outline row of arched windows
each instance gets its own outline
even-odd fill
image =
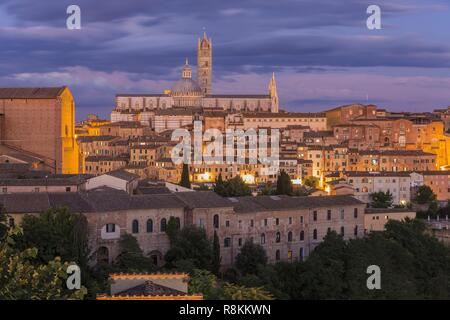
[[[293,234],[290,230],[287,235],[287,240],[288,242],[292,242],[293,240]],[[276,233],[275,241],[276,243],[280,243],[281,241],[281,233],[279,232]],[[264,233],[260,235],[260,242],[261,244],[265,244],[266,242],[266,237]],[[304,241],[305,234],[303,230],[300,233],[300,241]]]
[[[304,259],[304,249],[302,246],[299,251],[299,261],[303,261]],[[281,252],[280,250],[276,250],[275,255],[275,260],[278,261],[281,259]],[[290,252],[290,255],[292,255],[292,252]]]
[[[151,234],[154,230],[154,224],[152,219],[148,219],[146,222],[146,232]],[[139,221],[135,218],[132,222],[132,233],[139,233]],[[167,227],[167,222],[166,218],[162,218],[160,222],[160,232],[165,232]],[[177,223],[178,229],[180,226],[180,218],[176,217],[175,219]]]

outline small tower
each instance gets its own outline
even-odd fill
[[[200,86],[202,90],[203,95],[207,95],[211,94],[212,90],[212,39],[208,39],[205,31],[202,39],[198,39],[197,67],[197,81]]]
[[[278,98],[276,82],[275,78],[275,74],[273,72],[272,76],[271,80],[270,80],[268,88],[270,97],[272,102],[271,105],[271,112],[275,112],[275,113],[279,112],[279,102]]]
[[[182,73],[182,78],[185,79],[191,79],[192,77],[192,70],[189,65],[188,60],[188,58],[186,58],[184,68],[183,66]]]

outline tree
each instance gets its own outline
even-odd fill
[[[88,230],[86,217],[80,214],[71,213],[67,208],[53,208],[38,216],[25,215],[21,225],[23,232],[20,241],[22,248],[36,247],[38,251],[37,258],[44,262],[52,261],[57,255],[64,261],[74,261],[84,270],[86,269],[89,255],[88,240],[87,238]]]
[[[430,187],[428,186],[423,185],[418,188],[415,200],[419,204],[429,204],[436,200],[436,196]]]
[[[215,192],[224,197],[233,197],[246,196],[251,195],[251,191],[250,189],[239,176],[237,176],[233,178],[224,182],[223,181],[223,186],[222,188],[220,184],[218,188],[216,183],[216,185]]]
[[[273,300],[273,295],[267,291],[260,287],[256,288],[249,288],[242,286],[226,283],[223,288],[222,298],[226,300]]]
[[[215,187],[214,185],[214,190],[217,194],[221,195],[225,193],[225,188],[221,172],[216,180]]]
[[[85,287],[72,291],[67,288],[66,281],[68,276],[66,270],[70,264],[62,261],[60,257],[56,257],[46,263],[42,263],[38,257],[38,248],[27,248],[22,250],[18,248],[15,239],[21,236],[22,232],[19,228],[15,228],[8,231],[6,235],[0,242],[0,300],[27,300],[31,299],[35,300],[66,299],[82,299],[88,293]]]
[[[202,269],[211,270],[213,253],[212,252],[212,247],[211,243],[208,239],[204,229],[193,225],[188,225],[183,228],[171,242],[171,246],[165,256],[166,266],[173,269],[181,264],[185,266],[188,265],[198,269]]]
[[[171,216],[168,221],[166,227],[166,231],[165,231],[169,238],[171,242],[174,241],[177,235],[180,230],[180,224],[179,219],[174,218],[176,217]]]
[[[282,170],[279,175],[278,174],[277,181],[276,194],[281,195],[292,195],[293,191],[293,188],[291,180],[288,174],[283,170]]]
[[[214,230],[213,243],[213,254],[212,267],[212,271],[215,275],[219,275],[220,271],[221,256],[220,253],[220,243],[219,238],[217,234],[216,230]]]
[[[274,191],[273,188],[272,184],[269,180],[266,184],[265,182],[264,188],[260,191],[261,195],[272,195]]]
[[[371,206],[374,208],[388,208],[392,206],[393,198],[393,197],[389,190],[387,192],[379,191],[380,192],[375,192],[370,194],[371,200]]]
[[[119,243],[120,253],[116,259],[113,266],[115,270],[123,272],[150,272],[155,270],[155,267],[152,261],[149,257],[144,256],[143,252],[134,236],[130,234],[125,234],[121,236]]]
[[[217,279],[215,275],[208,271],[199,269],[195,269],[190,273],[190,277],[188,286],[188,290],[189,294],[201,293],[206,300],[218,298],[218,290]]]
[[[244,275],[251,274],[255,274],[259,265],[263,265],[264,266],[267,262],[267,258],[266,253],[264,249],[261,245],[255,244],[251,241],[247,240],[242,247],[240,252],[236,257],[235,267]]]
[[[306,178],[305,178],[303,182],[304,185],[309,187],[312,188],[317,188],[319,184],[319,179],[316,177],[311,176]]]
[[[182,173],[181,178],[180,184],[182,187],[189,188],[190,190],[191,186],[189,171],[189,165],[185,163],[183,163]]]

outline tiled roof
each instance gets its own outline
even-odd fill
[[[212,208],[231,207],[232,205],[227,199],[220,196],[214,192],[210,191],[201,191],[197,192],[178,192],[173,194],[177,197],[182,201],[188,206],[192,208]]]
[[[148,280],[143,283],[136,286],[117,293],[113,296],[175,296],[186,295],[186,293],[181,291],[164,286],[155,283],[152,281]]]
[[[16,88],[12,87],[10,88],[0,88],[0,99],[54,99],[58,97],[66,87],[46,87],[24,88]]]
[[[359,153],[361,155],[372,155],[391,156],[435,156],[435,154],[425,152],[421,150],[360,150]]]
[[[330,207],[350,205],[360,205],[364,203],[351,196],[343,195],[337,196],[310,196],[300,197],[278,196],[264,196],[250,197],[252,196],[233,198],[230,201],[234,206],[236,212],[241,213],[249,212],[266,211],[288,210],[303,209],[322,207]]]
[[[343,174],[349,177],[394,177],[392,176],[399,177],[408,177],[410,176],[410,172],[402,171],[381,171],[377,172],[371,171],[348,171]]]
[[[139,178],[139,176],[133,173],[131,173],[125,170],[119,169],[120,170],[116,170],[108,172],[105,174],[107,175],[118,178],[122,180],[128,181],[128,182]]]

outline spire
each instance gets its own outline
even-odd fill
[[[204,31],[204,33],[203,38],[206,39],[207,39],[206,31]]]
[[[188,66],[189,65],[187,56],[185,59],[185,66]]]
[[[269,95],[272,97],[277,97],[277,88],[276,83],[275,74],[273,71],[271,79],[269,83]]]

